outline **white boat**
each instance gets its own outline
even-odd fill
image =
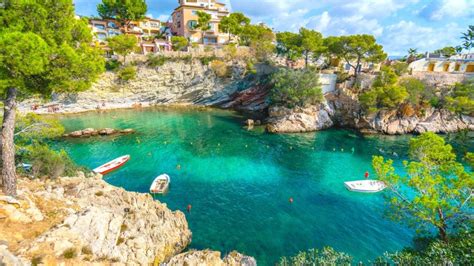
[[[379,192],[383,190],[387,187],[384,182],[377,180],[359,180],[357,181],[352,181],[344,182],[345,187],[349,190],[351,191],[365,193],[374,193]]]
[[[163,174],[155,178],[150,187],[150,193],[155,194],[162,194],[166,192],[168,190],[170,181],[170,177],[166,174]]]
[[[93,172],[105,175],[119,168],[125,164],[130,158],[130,155],[127,155],[120,157],[113,160],[109,162],[94,169],[93,168]]]

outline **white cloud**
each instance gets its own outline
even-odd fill
[[[405,55],[407,50],[410,48],[417,48],[419,52],[425,52],[430,51],[447,46],[455,46],[457,41],[459,40],[459,33],[464,29],[455,23],[450,23],[439,28],[421,26],[411,21],[403,20],[397,23],[386,27],[383,36],[380,41],[384,46],[385,50],[390,52],[393,55]]]
[[[434,8],[430,15],[430,19],[435,20],[441,20],[447,17],[467,17],[471,16],[471,19],[473,19],[474,13],[474,0],[442,0],[436,3],[438,4]]]
[[[314,16],[308,19],[302,26],[303,26],[320,31],[325,35],[336,35],[359,34],[371,34],[375,36],[380,36],[383,32],[383,28],[380,24],[377,19],[366,18],[361,15],[346,16],[342,16],[338,17],[332,16],[327,12],[324,12],[320,15]]]

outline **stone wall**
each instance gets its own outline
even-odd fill
[[[414,71],[409,77],[414,77],[423,81],[430,86],[438,88],[442,88],[454,85],[456,83],[463,82],[468,79],[474,79],[474,74],[451,73],[433,72],[418,72]]]

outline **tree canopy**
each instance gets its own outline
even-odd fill
[[[299,33],[285,32],[277,33],[277,51],[278,53],[286,55],[288,59],[292,59],[293,60],[302,56],[304,57],[305,61],[305,65],[307,68],[309,60],[311,56],[318,57],[325,50],[325,46],[323,44],[323,38],[322,34],[316,31],[304,28],[300,28]]]
[[[100,16],[105,19],[115,19],[120,22],[122,26],[128,26],[131,21],[143,19],[147,11],[147,5],[145,0],[102,0],[102,3],[97,5],[97,10]]]
[[[126,61],[126,56],[135,50],[137,46],[138,41],[136,37],[134,35],[130,35],[122,34],[123,35],[118,35],[108,39],[108,45],[112,51],[124,57],[124,64]]]
[[[240,35],[243,31],[244,27],[250,24],[250,19],[243,14],[244,13],[237,12],[236,13],[232,13],[228,16],[223,18],[220,22],[219,27],[220,32],[232,34],[236,36],[240,36]]]
[[[283,105],[292,108],[297,106],[302,107],[320,103],[323,99],[323,95],[318,75],[312,71],[308,70],[293,70],[284,68],[273,74],[272,79],[273,87],[270,93],[270,97],[272,104]]]
[[[469,25],[469,26],[466,32],[464,33],[462,33],[461,39],[463,40],[462,47],[466,50],[470,52],[473,47],[474,49],[474,25]]]
[[[3,7],[0,11],[0,21],[4,24],[0,29],[0,91],[5,101],[5,105],[2,132],[2,156],[3,166],[2,173],[5,193],[14,196],[16,192],[16,179],[14,159],[15,153],[14,138],[16,98],[34,95],[49,97],[52,92],[74,92],[84,90],[90,87],[92,83],[101,73],[104,69],[104,60],[101,55],[101,51],[90,46],[92,37],[85,21],[75,18],[74,9],[71,0],[35,0],[29,1],[11,0],[3,2]]]
[[[379,179],[386,183],[391,192],[388,196],[388,201],[390,205],[390,210],[389,214],[391,218],[404,222],[422,232],[430,232],[433,228],[438,231],[440,239],[447,241],[449,232],[453,232],[465,221],[472,218],[473,202],[471,198],[474,187],[474,174],[466,171],[462,164],[456,161],[456,156],[451,145],[445,143],[444,139],[433,133],[424,133],[418,137],[411,139],[409,149],[410,161],[404,161],[406,175],[402,175],[395,171],[392,160],[386,160],[380,156],[373,156],[373,167]]]
[[[211,15],[206,12],[202,11],[197,11],[198,20],[196,25],[195,28],[201,31],[201,40],[204,45],[204,32],[211,29],[211,27],[210,22],[212,18]]]
[[[449,57],[457,54],[457,51],[455,47],[448,46],[434,51],[433,53],[441,55],[445,57]]]
[[[379,63],[386,59],[387,56],[383,50],[382,46],[376,43],[375,36],[363,34],[365,35],[354,35],[335,37],[328,37],[326,41],[325,41],[328,48],[328,52],[335,57],[344,59],[349,66],[354,69],[356,77],[360,71],[360,66],[362,62],[366,62]]]

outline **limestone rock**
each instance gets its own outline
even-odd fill
[[[72,248],[78,253],[78,258],[86,257],[91,261],[98,261],[105,259],[125,264],[133,264],[146,265],[158,261],[162,262],[167,260],[184,249],[189,243],[191,239],[191,233],[183,213],[179,211],[172,212],[165,205],[153,200],[150,195],[129,192],[112,186],[99,179],[87,178],[70,178],[64,180],[60,187],[68,188],[62,195],[70,198],[72,197],[81,208],[67,216],[63,222],[36,239],[26,248],[22,249],[20,253],[26,256],[38,253],[40,248],[45,246],[52,246],[52,256],[59,257]],[[89,254],[84,254],[84,250],[90,250]],[[56,190],[59,188],[51,188],[51,193]]]
[[[296,107],[298,108],[290,109],[285,107],[277,106],[270,107],[269,112],[269,116],[267,130],[272,133],[288,133],[307,132],[320,130],[328,128],[334,125],[331,116],[333,112],[326,104],[322,104],[317,106],[312,106],[304,108]]]
[[[0,265],[16,266],[20,266],[29,265],[30,263],[24,259],[18,257],[11,253],[5,245],[0,245]]]
[[[221,253],[217,251],[205,250],[199,251],[194,250],[179,254],[173,257],[166,265],[173,266],[189,265],[198,266],[205,266],[209,265],[218,266],[256,266],[256,260],[252,257],[246,256],[241,254],[234,251],[229,254],[223,259],[221,259]]]

